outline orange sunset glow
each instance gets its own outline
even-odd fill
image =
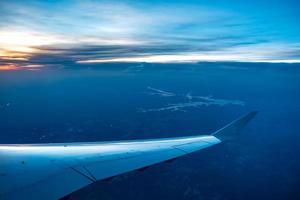
[[[14,64],[8,64],[4,65],[0,65],[0,71],[5,71],[14,70],[18,70],[19,68]]]

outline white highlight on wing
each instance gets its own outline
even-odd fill
[[[27,153],[25,154],[36,153],[40,154],[43,153],[50,153],[65,154],[63,155],[70,154],[85,154],[89,152],[103,152],[115,150],[119,151],[123,149],[128,149],[128,146],[135,146],[139,145],[146,149],[148,145],[152,146],[159,145],[161,148],[165,145],[172,145],[172,143],[177,144],[179,140],[181,144],[182,143],[186,143],[194,141],[197,137],[187,137],[185,138],[173,138],[146,140],[142,140],[116,142],[84,143],[61,144],[50,144],[42,145],[44,144],[28,145],[0,145],[0,152],[11,153],[9,152],[18,153]],[[212,136],[202,136],[201,139],[203,141],[207,140],[211,140]]]

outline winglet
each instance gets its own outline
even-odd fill
[[[229,124],[213,133],[212,135],[216,137],[222,141],[231,140],[235,139],[239,134],[242,129],[246,126],[251,119],[253,119],[258,112],[259,111],[253,111],[235,120]]]

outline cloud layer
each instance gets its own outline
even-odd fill
[[[186,3],[180,1],[171,3],[158,1],[143,1],[139,2],[127,1],[37,1],[19,1],[0,1],[0,8],[0,64],[4,70],[10,66],[21,67],[25,65],[44,65],[63,64],[67,62],[83,65],[87,63],[124,62],[183,62],[216,61],[270,62],[300,62],[300,41],[294,36],[298,32],[291,20],[284,16],[277,17],[291,23],[284,31],[277,31],[283,29],[283,25],[278,23],[276,18],[271,24],[261,24],[267,21],[264,15],[255,16],[233,9],[235,4],[229,4],[228,6],[194,2]],[[272,16],[272,11],[267,15]]]

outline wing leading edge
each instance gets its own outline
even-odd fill
[[[219,143],[228,138],[232,139],[254,116],[254,111],[233,122],[211,135],[147,140],[92,143],[75,143],[53,144],[17,145],[0,145],[0,199],[15,200],[13,199],[51,200],[58,199],[94,182],[105,179],[131,171],[139,169],[182,156],[214,145]]]

